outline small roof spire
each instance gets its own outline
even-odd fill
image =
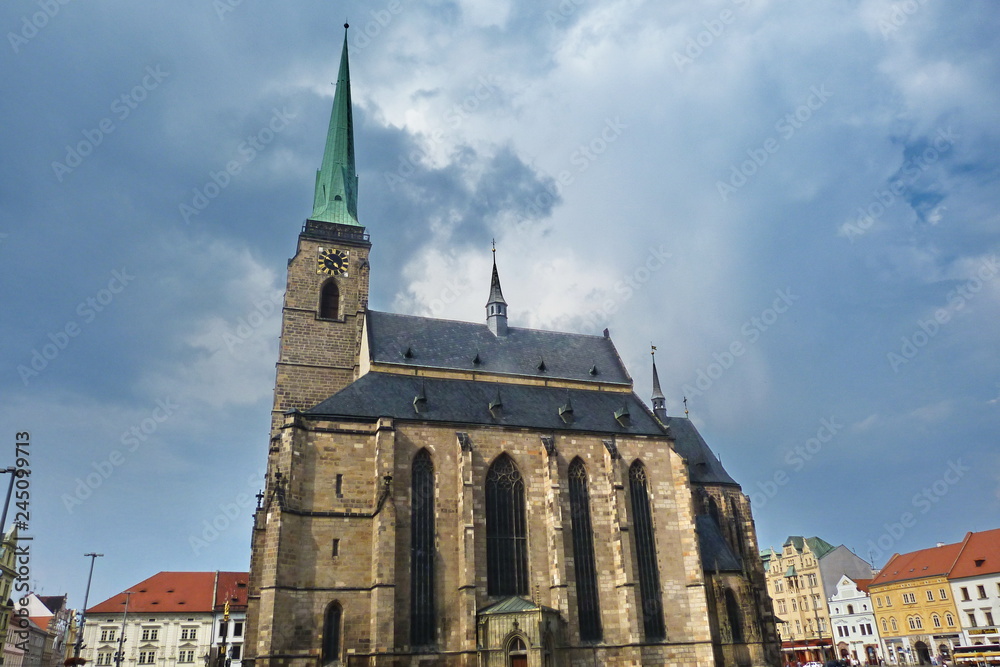
[[[662,419],[666,418],[665,397],[661,389],[657,369],[655,363],[655,356],[656,346],[651,344],[652,370],[652,377],[653,385],[651,399],[652,405],[654,412],[658,418]]]
[[[496,247],[494,238],[492,244],[493,262],[490,295],[486,305],[487,313],[487,323],[492,333],[498,337],[507,335],[507,305],[502,294],[496,261]]]
[[[347,32],[349,24],[344,22],[345,33],[338,77],[322,164],[316,175],[314,206],[311,219],[355,226],[360,226],[357,214],[357,191],[358,181],[355,164],[352,108],[349,67]]]

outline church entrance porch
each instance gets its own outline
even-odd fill
[[[482,667],[556,667],[555,648],[563,642],[563,622],[557,610],[537,604],[516,596],[511,596],[480,610],[477,616],[477,646]]]

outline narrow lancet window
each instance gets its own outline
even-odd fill
[[[569,467],[569,484],[575,575],[581,641],[601,641],[602,631],[600,612],[589,498],[586,469],[582,460],[576,457]]]
[[[513,460],[507,454],[503,454],[491,465],[486,478],[487,568],[487,593],[494,596],[507,595],[528,595],[527,546],[524,482]]]
[[[320,301],[319,317],[325,319],[337,319],[339,315],[339,290],[335,279],[330,279],[322,286]]]
[[[644,466],[639,460],[630,467],[629,476],[636,564],[639,576],[641,607],[645,640],[650,641],[663,640],[665,636],[664,622],[654,534],[646,473]]]
[[[333,602],[328,607],[325,615],[323,631],[322,660],[324,664],[332,663],[340,660],[341,646],[341,631],[342,609],[339,603]]]
[[[434,541],[435,537],[434,514],[434,470],[430,455],[427,450],[421,450],[414,459],[412,467],[411,530],[411,641],[414,646],[423,646],[433,644],[435,640],[434,569]]]

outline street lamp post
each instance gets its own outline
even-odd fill
[[[93,553],[84,554],[85,557],[90,557],[91,561],[83,606],[80,617],[80,623],[78,628],[76,641],[74,645],[74,659],[80,658],[80,654],[83,646],[83,636],[86,619],[86,612],[89,598],[89,594],[96,557],[103,557],[103,554]]]
[[[10,501],[17,470],[15,467],[9,467],[3,470],[0,470],[0,473],[10,474],[10,480],[2,515],[0,518],[0,535],[5,534],[4,530]]]
[[[120,637],[118,643],[118,650],[115,655],[115,662],[117,667],[121,667],[124,660],[124,643],[125,639],[127,615],[130,598],[132,591],[125,591],[126,598],[125,607],[123,614]]]

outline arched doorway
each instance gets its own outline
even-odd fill
[[[527,649],[524,641],[520,638],[515,637],[510,643],[507,651],[508,659],[507,663],[508,667],[527,667]]]
[[[925,665],[931,664],[930,652],[927,644],[921,641],[915,643],[914,647],[916,654],[918,664]]]

